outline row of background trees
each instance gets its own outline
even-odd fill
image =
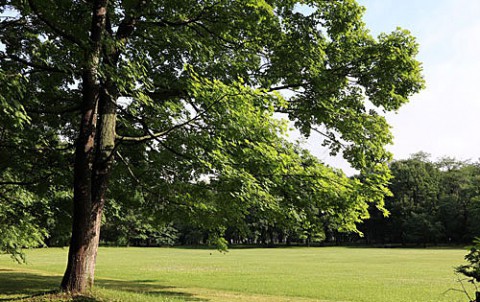
[[[394,177],[390,185],[393,196],[386,198],[386,207],[390,212],[389,217],[384,217],[380,211],[372,207],[370,210],[371,218],[364,223],[360,228],[365,234],[365,241],[369,243],[434,244],[458,244],[471,243],[474,238],[480,236],[480,228],[478,224],[480,217],[480,162],[462,161],[447,157],[432,161],[426,153],[420,152],[405,160],[394,161],[390,168]]]
[[[286,244],[348,244],[389,245],[465,244],[471,242],[475,237],[480,236],[480,228],[477,222],[480,218],[480,162],[462,161],[447,157],[432,161],[427,153],[419,152],[408,159],[393,161],[390,166],[393,177],[389,185],[392,195],[385,199],[385,208],[389,213],[373,204],[368,209],[370,218],[358,224],[358,229],[363,235],[349,229],[342,229],[338,220],[321,206],[329,203],[306,201],[310,207],[293,208],[263,209],[250,207],[243,219],[230,223],[224,231],[226,243],[233,244],[271,245]],[[118,190],[116,197],[112,199],[112,206],[108,208],[101,235],[102,243],[109,245],[157,246],[174,245],[195,245],[208,244],[212,237],[211,230],[184,215],[172,221],[163,216],[147,202],[141,190],[129,196],[123,195],[122,190]],[[53,215],[44,220],[45,228],[49,236],[46,242],[49,245],[67,245],[69,240],[70,220],[68,194],[58,195],[54,210],[64,215]],[[312,178],[303,178],[289,179],[295,187],[289,194],[296,194],[300,198],[332,198],[331,196],[315,197],[308,190],[312,189]],[[305,161],[310,161],[310,165],[319,164],[310,154],[304,153]]]

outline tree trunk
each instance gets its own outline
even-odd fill
[[[90,43],[85,52],[85,65],[82,77],[83,97],[81,122],[79,136],[76,143],[74,174],[74,198],[72,234],[69,250],[67,267],[61,285],[62,290],[73,293],[84,292],[92,286],[94,281],[94,273],[99,240],[101,220],[108,177],[113,159],[113,150],[115,130],[114,114],[111,107],[115,107],[101,86],[98,72],[100,61],[102,45],[102,36],[105,28],[107,0],[101,1],[97,0],[94,4],[91,29]]]
[[[92,179],[93,163],[95,159],[95,139],[98,115],[98,109],[99,89],[95,79],[92,80],[92,71],[85,71],[83,78],[83,104],[82,117],[79,136],[76,143],[75,161],[74,170],[74,199],[72,233],[69,250],[67,268],[63,278],[61,286],[63,290],[70,292],[83,292],[93,284],[93,278],[100,223],[99,217],[101,209],[93,203],[92,194]]]
[[[101,222],[108,182],[114,160],[116,113],[115,99],[110,98],[113,95],[104,90],[110,85],[104,85],[100,94],[97,123],[94,134],[90,136],[96,139],[87,140],[87,145],[95,141],[94,148],[83,148],[91,150],[86,155],[81,148],[85,143],[78,143],[75,169],[74,202],[74,215],[71,241],[69,252],[67,268],[61,286],[63,290],[70,292],[84,292],[93,285],[97,252],[99,243]],[[86,157],[88,165],[84,164]]]

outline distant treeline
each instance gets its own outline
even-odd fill
[[[471,243],[474,238],[480,236],[480,163],[476,162],[461,161],[451,158],[443,158],[436,161],[431,161],[427,153],[416,153],[410,159],[394,161],[390,166],[393,177],[390,186],[393,196],[386,198],[385,206],[390,213],[387,218],[377,209],[373,207],[369,210],[371,217],[358,227],[364,234],[364,241],[368,244],[386,244],[391,243],[412,244],[460,244]]]
[[[371,217],[358,224],[359,233],[351,232],[342,232],[332,215],[324,212],[320,208],[312,209],[311,213],[317,213],[316,223],[298,218],[295,222],[250,211],[238,225],[232,225],[224,230],[222,235],[228,245],[258,245],[262,246],[285,245],[327,245],[358,244],[388,246],[405,245],[467,244],[480,235],[480,164],[476,162],[461,161],[451,158],[443,158],[432,162],[427,154],[421,152],[413,155],[409,159],[393,161],[390,166],[393,177],[389,186],[392,196],[386,197],[384,211],[371,204],[369,211]],[[212,243],[212,231],[205,227],[189,220],[177,219],[173,222],[166,219],[148,215],[148,208],[135,215],[136,209],[131,211],[119,210],[113,205],[102,229],[101,236],[102,243],[106,245],[156,246],[179,245],[206,245]],[[68,245],[69,222],[59,217],[54,228],[49,230],[50,236],[46,244],[53,245]],[[121,211],[116,216],[112,211]]]

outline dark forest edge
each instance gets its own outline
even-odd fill
[[[213,244],[222,248],[292,246],[329,246],[333,245],[385,247],[389,248],[402,247],[450,246],[462,247],[471,243],[474,238],[480,236],[480,227],[477,222],[480,218],[480,163],[476,162],[462,161],[447,157],[432,161],[426,153],[420,152],[413,155],[408,159],[393,161],[390,166],[393,177],[388,186],[393,195],[385,198],[385,207],[389,212],[387,216],[373,204],[368,209],[370,217],[357,225],[358,232],[341,232],[327,215],[322,215],[321,209],[311,209],[317,214],[317,224],[299,220],[298,223],[287,223],[277,217],[268,218],[250,213],[239,227],[234,226],[226,227],[223,238],[217,238],[205,228],[181,219],[167,223],[148,216],[148,208],[138,211],[138,215],[133,215],[133,209],[125,205],[116,207],[108,213],[101,232],[101,246],[169,246],[208,247]],[[44,227],[49,235],[44,242],[48,246],[68,246],[70,218],[68,215],[56,216],[54,221],[50,220]],[[131,203],[131,207],[139,207],[138,203]],[[66,214],[70,209],[63,209]]]
[[[432,161],[427,153],[421,152],[412,155],[409,159],[393,161],[390,166],[393,177],[388,186],[393,195],[385,198],[385,207],[389,212],[387,216],[373,204],[369,208],[369,218],[358,224],[358,232],[340,232],[333,223],[329,223],[328,218],[322,218],[319,210],[320,224],[315,225],[307,223],[288,228],[279,227],[279,223],[273,219],[269,221],[252,215],[247,218],[248,229],[243,232],[230,226],[225,233],[225,239],[231,246],[321,245],[345,245],[385,247],[448,246],[463,246],[471,243],[474,238],[480,236],[480,227],[477,223],[480,219],[480,163],[459,160],[447,157]],[[120,225],[133,224],[132,219],[116,222],[106,223],[103,232],[103,243],[109,245],[153,246],[158,245],[199,245],[208,243],[209,233],[190,225],[182,225],[180,222],[158,228],[143,224],[129,230],[121,230],[115,226]]]

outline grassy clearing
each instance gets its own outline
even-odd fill
[[[421,301],[467,301],[465,294],[455,291],[446,291],[452,288],[461,289],[452,268],[462,263],[465,251],[460,249],[384,249],[362,248],[285,248],[263,249],[233,249],[224,255],[215,251],[172,248],[101,248],[99,252],[96,277],[96,287],[90,297],[77,297],[73,301],[355,301],[364,302],[385,301],[398,302]],[[0,255],[0,301],[18,300],[54,290],[60,282],[68,250],[51,248],[28,251],[28,265],[17,265],[6,255]],[[28,301],[72,301],[68,297],[56,295],[30,297]]]

